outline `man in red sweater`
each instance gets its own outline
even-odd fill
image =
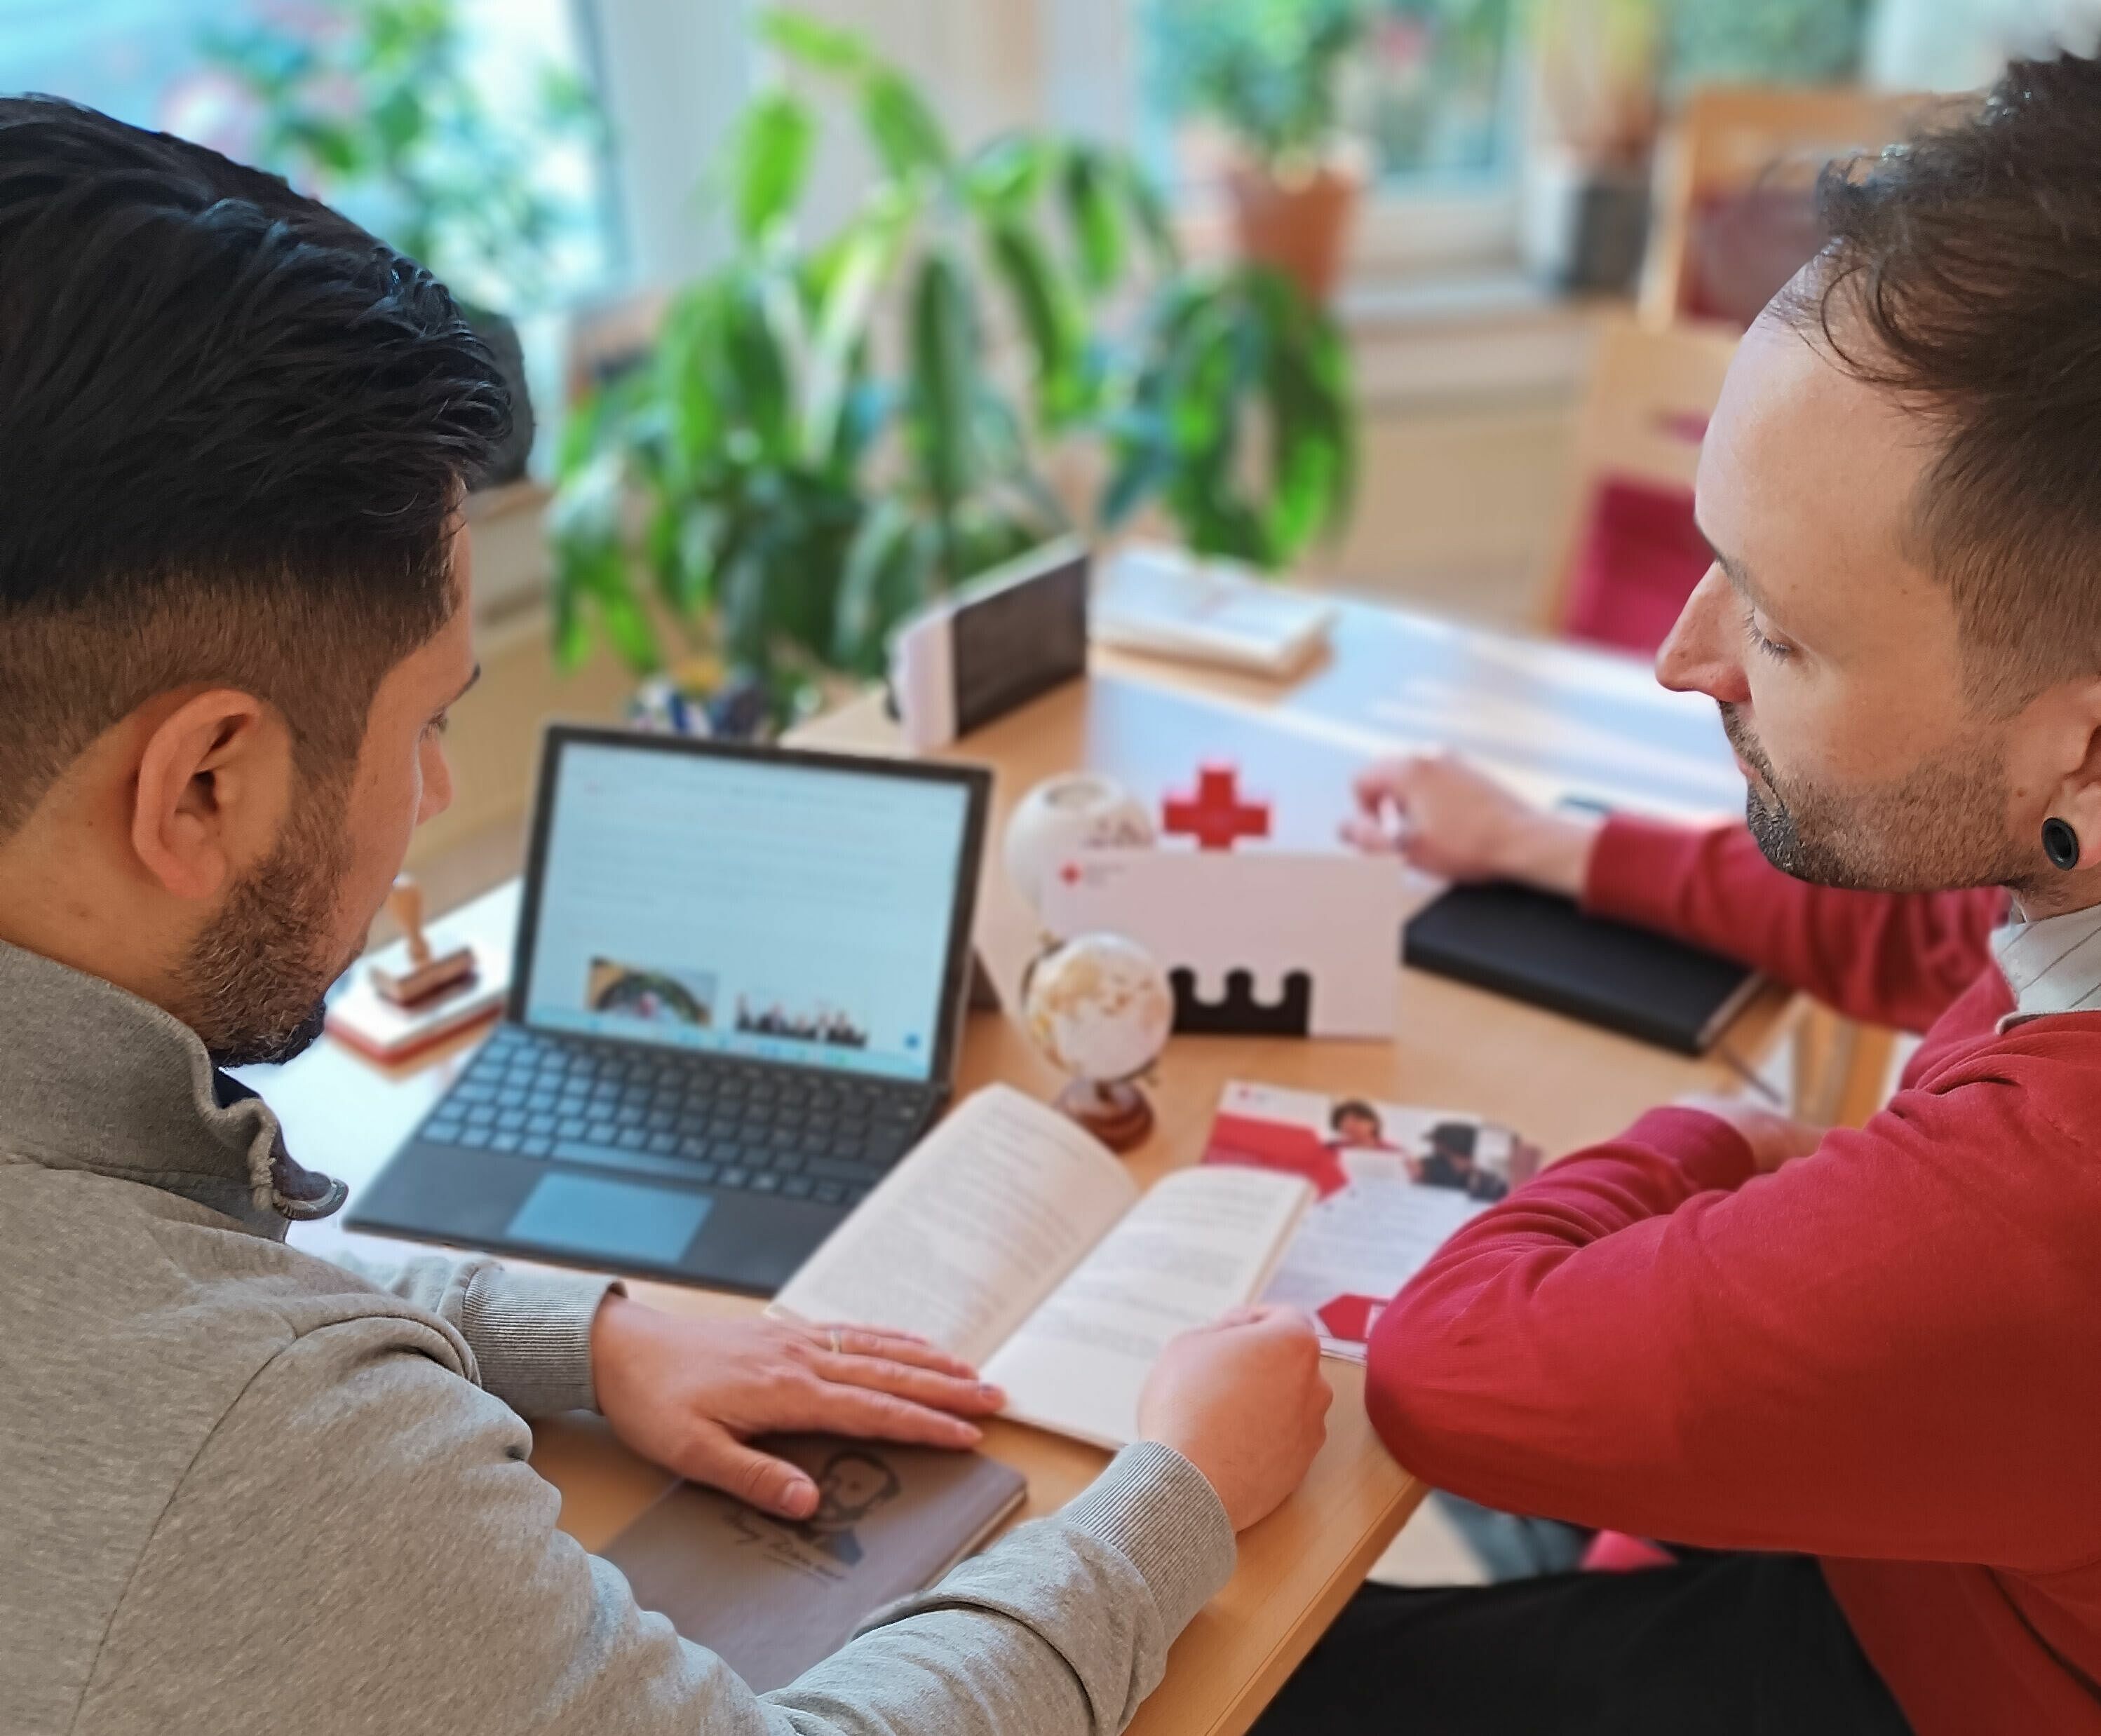
[[[1541,814],[1451,762],[1407,762],[1367,775],[1359,834],[1447,877],[1523,880],[1731,954],[1859,1017],[1925,1033],[1891,1102],[1864,1129],[1819,1132],[1730,1098],[1656,1110],[1616,1139],[1572,1155],[1461,1231],[1382,1317],[1369,1352],[1371,1416],[1399,1460],[1440,1487],[1494,1506],[1692,1545],[1675,1566],[1444,1591],[1366,1591],[1289,1685],[1260,1729],[1524,1733],[2101,1733],[2101,63],[2069,57],[2013,67],[1980,113],[1825,184],[1831,243],[1745,338],[1703,448],[1696,514],[1716,555],[1658,658],[1662,682],[1715,698],[1748,780],[1747,826],[1706,831]]]

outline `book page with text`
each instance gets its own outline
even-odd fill
[[[1009,1086],[984,1087],[957,1107],[882,1182],[779,1292],[770,1310],[812,1321],[881,1326],[919,1334],[974,1364],[981,1365],[1135,1201],[1139,1191],[1120,1162],[1065,1116]]]
[[[1007,1416],[1114,1450],[1135,1435],[1139,1394],[1154,1361],[1170,1336],[1253,1300],[1260,1292],[1314,1190],[1303,1179],[1252,1168],[1180,1170],[1161,1180],[1099,1243],[984,1367],[985,1376],[1006,1389]]]

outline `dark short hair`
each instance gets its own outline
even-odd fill
[[[449,541],[463,487],[484,466],[508,424],[508,397],[487,351],[431,273],[281,181],[184,140],[134,128],[68,102],[33,96],[0,99],[0,839],[16,830],[61,774],[98,735],[155,695],[194,682],[226,682],[255,694],[284,714],[305,770],[319,773],[355,762],[374,691],[387,670],[443,625],[454,603]]]
[[[2101,61],[2069,54],[2013,64],[1984,99],[1873,159],[1831,166],[1820,182],[1820,204],[1830,240],[1816,263],[1776,303],[1775,311],[1822,344],[1855,377],[1914,402],[1939,428],[1940,448],[1915,503],[1915,536],[1922,563],[1949,587],[1962,633],[1972,697],[2010,710],[2055,682],[2101,673]]]
[[[1335,1103],[1330,1111],[1329,1121],[1331,1130],[1338,1130],[1344,1120],[1353,1117],[1369,1120],[1376,1127],[1383,1128],[1382,1119],[1376,1108],[1368,1102],[1358,1099],[1344,1099]]]

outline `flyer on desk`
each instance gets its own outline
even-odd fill
[[[1327,1354],[1361,1362],[1373,1325],[1384,1305],[1453,1232],[1537,1172],[1541,1152],[1506,1129],[1464,1114],[1234,1081],[1226,1087],[1202,1161],[1245,1165],[1297,1173],[1313,1184],[1317,1195],[1285,1250],[1262,1299],[1301,1306],[1318,1322]]]

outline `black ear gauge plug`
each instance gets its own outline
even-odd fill
[[[2077,866],[2081,854],[2080,842],[2076,832],[2066,820],[2053,816],[2045,821],[2041,829],[2042,847],[2051,863],[2060,870],[2071,870]]]

